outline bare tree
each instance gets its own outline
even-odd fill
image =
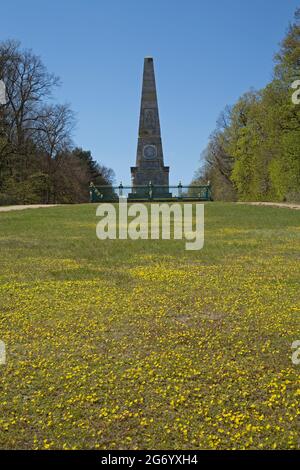
[[[71,135],[75,124],[74,114],[68,105],[62,105],[57,104],[53,105],[46,105],[41,108],[39,117],[35,120],[31,129],[33,131],[32,138],[42,152],[50,159],[54,159],[71,147],[72,143]]]
[[[55,75],[48,73],[46,68],[39,57],[35,55],[29,50],[21,51],[19,42],[13,41],[7,41],[0,44],[0,74],[6,86],[6,90],[8,101],[6,112],[4,117],[7,123],[8,136],[9,140],[19,147],[25,143],[27,138],[31,137],[31,131],[34,123],[42,117],[41,103],[47,98],[51,97],[53,88],[59,84],[59,80]]]
[[[102,184],[112,183],[114,179],[114,174],[112,170],[96,162],[89,151],[73,148],[72,137],[72,132],[75,125],[75,117],[68,104],[55,104],[51,101],[53,89],[59,84],[59,79],[54,75],[49,73],[39,57],[33,54],[31,50],[24,50],[17,41],[0,42],[0,78],[4,81],[6,88],[7,104],[0,109],[0,200],[15,203],[25,201],[60,202],[80,202],[88,200],[88,190],[89,182],[93,180]]]

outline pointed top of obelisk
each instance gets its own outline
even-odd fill
[[[140,111],[139,136],[151,135],[155,135],[160,136],[160,128],[157,97],[155,78],[153,58],[151,57],[145,57],[144,60],[143,81],[142,88],[141,107]]]

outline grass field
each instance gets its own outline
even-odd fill
[[[185,251],[183,241],[147,241],[97,240],[95,233],[95,205],[68,206],[0,214],[1,269],[0,274],[0,337],[7,347],[7,365],[1,365],[0,444],[1,448],[195,449],[300,448],[300,366],[293,365],[291,359],[291,343],[300,338],[300,212],[286,209],[209,202],[205,208],[205,245],[202,251]]]

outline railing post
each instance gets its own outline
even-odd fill
[[[122,197],[123,195],[123,187],[122,182],[120,182],[119,189],[119,197]]]
[[[89,191],[90,203],[94,202],[93,201],[93,197],[94,193],[93,189],[94,185],[93,182],[90,182],[89,189],[90,187]]]
[[[151,181],[149,181],[149,198],[151,201],[153,194],[153,186]]]
[[[211,185],[209,179],[207,182],[207,200],[211,200]]]
[[[182,199],[182,186],[181,181],[179,181],[178,188],[178,198],[181,199]]]

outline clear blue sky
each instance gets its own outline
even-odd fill
[[[94,158],[115,169],[117,181],[130,182],[130,166],[135,164],[143,59],[149,55],[154,57],[159,101],[165,164],[170,166],[170,182],[177,183],[179,179],[188,184],[199,164],[200,153],[205,147],[219,114],[226,104],[231,104],[250,87],[261,88],[271,79],[274,55],[300,0],[69,0],[14,0],[1,3],[1,39],[18,38],[24,47],[31,49],[42,58],[48,69],[61,77],[63,86],[56,92],[57,101],[70,103],[77,116],[78,124],[73,136],[76,144],[92,151]]]

